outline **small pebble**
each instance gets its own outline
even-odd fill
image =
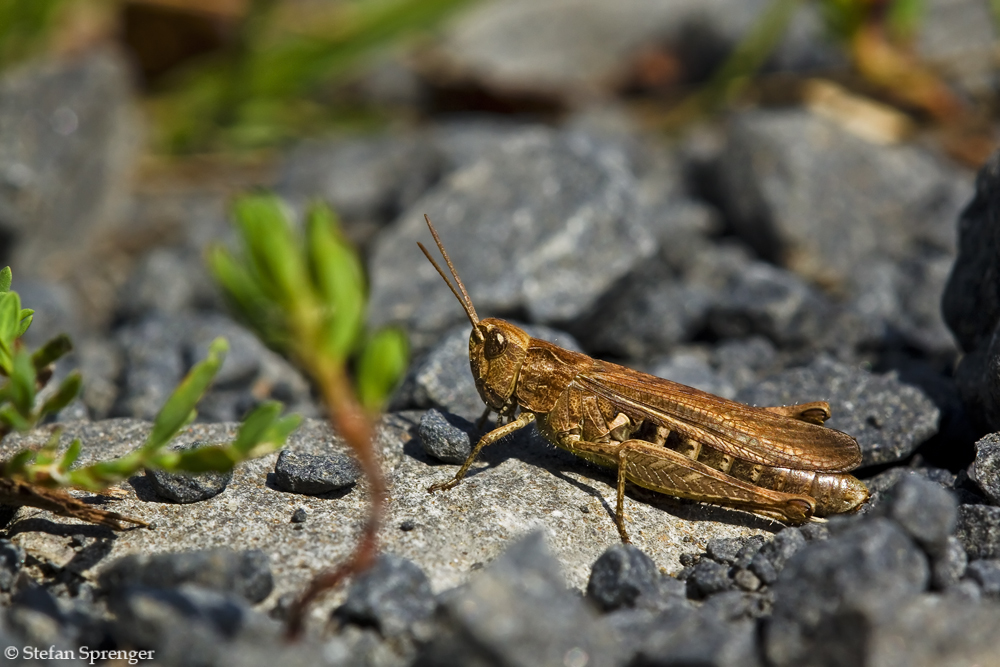
[[[223,492],[232,478],[232,471],[195,474],[170,473],[162,470],[153,470],[147,469],[144,474],[158,496],[182,504],[187,504],[206,500],[216,496]],[[188,446],[171,448],[177,451],[191,449],[207,445],[202,441],[197,441]]]
[[[462,464],[470,455],[472,448],[470,433],[475,428],[472,423],[456,415],[443,413],[435,409],[430,409],[425,413],[420,422],[418,433],[423,447],[427,454],[445,463]]]
[[[300,507],[293,512],[291,519],[291,523],[299,524],[303,523],[307,520],[308,514],[304,508]]]
[[[621,608],[635,608],[640,597],[655,599],[658,595],[661,576],[654,562],[643,552],[631,544],[617,544],[608,548],[593,565],[587,587],[586,596],[605,612]]]
[[[758,590],[762,583],[758,577],[754,573],[749,570],[739,568],[733,576],[733,582],[741,589],[750,592]]]
[[[401,523],[399,527],[401,531],[408,532],[414,530],[416,527],[416,523],[411,519],[406,519]]]
[[[322,456],[292,452],[284,449],[280,454],[275,467],[275,480],[278,488],[288,492],[312,495],[335,491],[355,484],[360,476],[360,470],[355,460],[345,453],[335,452]]]

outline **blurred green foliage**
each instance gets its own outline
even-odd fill
[[[44,47],[46,39],[59,10],[66,0],[0,0],[0,69],[8,66],[33,54]]]
[[[167,152],[178,153],[234,148],[256,148],[300,134],[306,126],[314,126],[337,113],[328,100],[322,102],[310,96],[323,86],[332,86],[350,76],[367,58],[433,26],[471,0],[369,0],[332,3],[330,14],[305,31],[284,30],[274,18],[277,0],[253,0],[232,49],[219,57],[203,60],[176,76],[151,107],[157,119],[159,147]]]
[[[666,126],[673,127],[683,125],[703,113],[715,111],[734,102],[743,92],[783,39],[790,23],[803,0],[771,0],[729,56],[701,89],[690,96],[669,114]],[[915,35],[923,16],[924,0],[815,0],[828,34],[851,52],[856,62],[867,54],[862,50],[860,54],[854,44],[860,35],[874,26],[885,29],[887,38],[904,45]],[[1000,0],[991,0],[999,5]],[[862,68],[864,75],[870,74]]]
[[[354,387],[359,402],[370,411],[378,409],[402,376],[408,361],[408,347],[404,333],[391,327],[367,336],[364,327],[367,292],[363,270],[356,252],[341,234],[336,216],[326,205],[314,205],[306,216],[304,234],[292,228],[284,203],[272,194],[252,194],[236,200],[233,213],[243,247],[239,257],[220,245],[209,250],[209,267],[241,318],[271,346],[287,355],[320,384],[329,379],[331,373],[344,373],[350,360],[355,360]]]
[[[873,19],[873,10],[880,4],[884,10],[884,15],[878,18],[884,24],[892,40],[907,41],[913,37],[922,20],[926,0],[819,0],[819,6],[825,26],[830,34],[840,41],[848,42]]]
[[[195,365],[159,411],[145,445],[123,457],[71,470],[80,453],[81,443],[76,439],[62,456],[58,455],[59,432],[55,434],[41,450],[21,450],[3,464],[3,476],[46,487],[73,486],[90,490],[99,490],[125,479],[146,467],[174,473],[194,473],[228,470],[241,461],[265,455],[280,448],[301,419],[297,416],[281,417],[282,404],[270,401],[257,407],[244,421],[235,442],[227,445],[212,445],[176,452],[164,449],[176,434],[196,417],[195,406],[204,394],[223,362],[229,344],[221,337],[212,343],[206,359]],[[53,363],[73,348],[66,335],[56,337],[31,354],[18,341],[32,323],[33,311],[21,308],[19,294],[10,290],[12,279],[10,267],[0,270],[0,374],[8,379],[0,388],[0,431],[28,431],[47,415],[58,412],[78,395],[82,382],[79,372],[72,372],[38,405],[39,393],[51,376]]]

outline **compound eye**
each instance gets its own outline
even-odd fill
[[[504,353],[508,345],[508,339],[498,330],[494,329],[486,333],[485,342],[484,353],[487,359],[493,359]]]

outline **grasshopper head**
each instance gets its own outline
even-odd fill
[[[526,356],[530,336],[519,328],[503,320],[491,318],[480,321],[466,289],[452,263],[428,217],[424,215],[427,225],[455,281],[454,286],[441,268],[422,244],[418,245],[449,287],[464,309],[472,325],[469,346],[470,365],[477,389],[485,403],[492,409],[504,415],[512,415],[517,404],[512,400],[519,372]]]
[[[516,404],[511,401],[516,385],[519,372],[527,353],[530,336],[521,329],[503,320],[493,318],[489,318],[474,324],[469,341],[469,355],[471,368],[477,389],[485,403],[494,410],[503,414],[509,414]]]

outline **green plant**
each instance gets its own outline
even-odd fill
[[[57,412],[67,405],[77,394],[81,386],[81,377],[77,371],[69,374],[52,395],[36,406],[38,393],[48,382],[52,375],[52,364],[73,348],[69,338],[63,335],[49,341],[34,353],[28,353],[19,340],[30,327],[34,312],[30,309],[22,309],[19,295],[11,290],[12,272],[8,266],[0,271],[0,375],[8,379],[0,389],[0,436],[14,430],[28,430],[48,414]]]
[[[384,329],[368,336],[364,330],[366,291],[360,259],[339,231],[335,215],[325,206],[315,205],[306,217],[304,233],[294,231],[281,201],[272,195],[252,194],[236,201],[233,212],[243,248],[238,257],[222,246],[212,247],[207,258],[212,272],[241,317],[270,344],[287,355],[315,381],[334,427],[348,441],[367,479],[371,496],[369,516],[354,554],[346,564],[315,579],[293,611],[290,630],[293,635],[299,631],[303,610],[312,599],[348,575],[364,569],[372,562],[387,488],[373,445],[371,413],[378,408],[404,372],[408,356],[405,335],[397,329]],[[353,382],[350,372],[353,360]]]
[[[962,105],[939,76],[916,58],[909,48],[923,15],[924,0],[815,0],[829,36],[847,49],[858,74],[904,104],[921,109],[940,120],[953,120],[963,113]],[[678,126],[701,114],[722,108],[737,99],[779,43],[802,0],[772,0],[729,56],[702,88],[688,97],[669,113],[665,125]]]
[[[58,456],[59,432],[55,433],[41,450],[23,450],[6,462],[3,472],[4,476],[22,479],[29,483],[46,487],[73,487],[97,491],[119,482],[144,469],[157,469],[173,473],[225,472],[242,461],[263,456],[281,448],[288,436],[300,423],[299,416],[279,417],[283,406],[277,402],[266,402],[254,409],[243,421],[235,441],[225,445],[209,445],[181,451],[170,451],[165,447],[179,432],[196,417],[195,405],[201,399],[223,362],[228,345],[224,339],[218,338],[211,344],[207,358],[194,366],[168,399],[155,418],[152,429],[142,447],[125,456],[75,469],[71,468],[80,453],[81,443],[76,439],[62,455]]]
[[[41,48],[58,13],[65,0],[0,0],[0,70],[32,54]]]
[[[158,123],[160,147],[168,152],[179,153],[228,148],[252,148],[269,145],[301,133],[304,128],[314,128],[349,110],[336,108],[336,98],[319,101],[314,94],[324,86],[345,82],[367,58],[433,26],[471,0],[374,0],[329,3],[308,16],[308,25],[288,25],[287,16],[277,0],[253,0],[231,48],[215,58],[201,60],[175,76],[151,106]]]
[[[226,445],[211,445],[178,452],[168,450],[166,446],[180,430],[196,417],[195,407],[223,363],[228,344],[220,337],[211,344],[206,359],[195,365],[161,408],[144,445],[132,453],[114,460],[99,461],[88,466],[73,468],[81,450],[81,442],[75,439],[61,456],[58,451],[60,436],[58,430],[40,450],[23,449],[3,463],[0,479],[0,501],[9,504],[28,504],[120,528],[122,521],[142,524],[143,522],[88,506],[57,490],[71,486],[97,492],[144,469],[159,469],[173,473],[197,473],[228,470],[241,461],[265,455],[280,448],[300,420],[298,416],[281,417],[282,404],[270,401],[257,407],[243,422],[235,441]],[[78,395],[82,383],[79,372],[70,373],[49,396],[39,403],[40,392],[51,378],[53,363],[72,349],[71,341],[64,335],[54,338],[33,353],[27,352],[20,340],[31,324],[34,310],[22,309],[19,295],[11,290],[12,274],[8,266],[0,271],[0,374],[7,380],[0,388],[0,431],[26,431],[34,427],[46,416],[62,409]]]

